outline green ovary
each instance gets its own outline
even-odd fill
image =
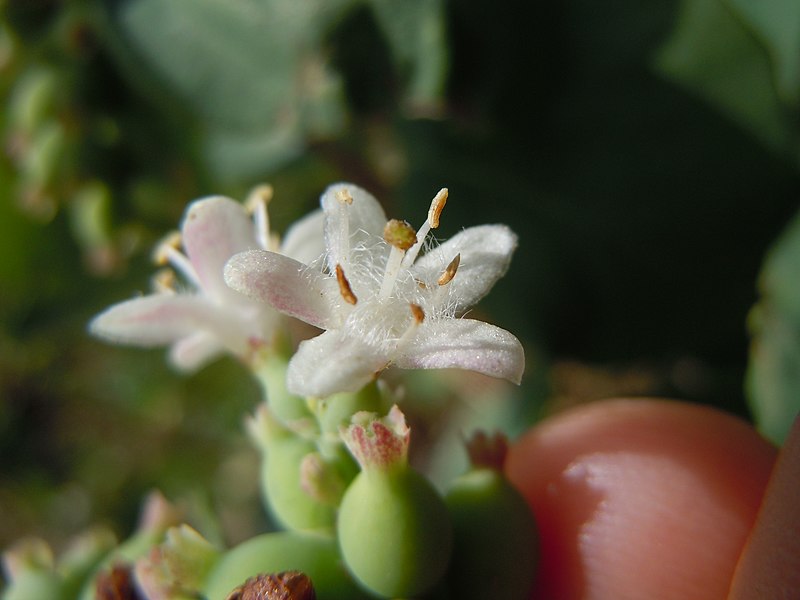
[[[346,564],[356,578],[370,591],[389,597],[412,597],[429,590],[441,579],[448,565],[452,544],[452,530],[444,503],[428,481],[413,470],[404,467],[386,472],[367,471],[359,474],[346,492],[341,504],[337,521],[340,547]]]

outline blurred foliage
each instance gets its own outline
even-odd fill
[[[754,416],[765,435],[777,443],[781,443],[788,434],[796,415],[800,414],[800,311],[800,279],[796,275],[800,265],[800,215],[797,215],[770,251],[759,279],[761,298],[749,316],[749,325],[753,338],[747,375],[747,388]]]
[[[86,337],[85,322],[102,308],[147,287],[150,247],[165,231],[175,228],[189,199],[219,192],[241,198],[250,186],[268,179],[277,190],[270,214],[279,230],[314,204],[322,187],[335,180],[353,180],[376,193],[391,215],[422,220],[430,197],[444,184],[451,190],[440,236],[486,221],[510,223],[522,238],[511,271],[479,309],[524,340],[530,364],[520,391],[472,386],[427,374],[410,380],[409,391],[442,404],[465,394],[471,411],[485,398],[515,398],[519,404],[495,403],[492,423],[517,431],[542,413],[612,394],[665,394],[747,413],[743,383],[749,348],[744,318],[756,300],[755,284],[765,252],[796,210],[800,183],[800,20],[796,1],[719,0],[520,2],[398,0],[2,0],[0,18],[0,86],[5,108],[0,117],[4,151],[0,174],[0,546],[23,533],[43,533],[56,542],[100,519],[128,529],[144,492],[154,486],[191,504],[195,513],[215,512],[228,540],[239,539],[262,524],[253,477],[255,456],[241,434],[241,416],[255,405],[259,393],[243,367],[225,360],[190,378],[180,378],[164,366],[163,352],[110,348]],[[797,397],[797,307],[792,296],[797,273],[784,242],[767,265],[754,330],[758,335],[749,389],[754,414],[775,440],[787,426],[793,408],[775,397]],[[444,459],[433,468],[450,472]]]

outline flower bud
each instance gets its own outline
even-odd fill
[[[372,592],[390,597],[410,597],[426,592],[442,578],[449,560],[452,534],[448,515],[443,501],[428,481],[407,465],[409,430],[399,409],[395,406],[384,420],[380,420],[373,414],[359,413],[353,417],[353,424],[342,434],[345,442],[362,467],[362,471],[353,481],[342,499],[337,522],[340,547],[347,566],[364,587]]]
[[[505,477],[502,471],[506,447],[505,439],[499,436],[490,439],[479,434],[467,444],[473,468],[454,481],[445,497],[454,532],[454,549],[447,577],[449,587],[454,597],[468,599],[522,600],[528,598],[536,568],[538,554],[536,525],[531,510],[522,496]]]
[[[261,484],[262,494],[269,510],[277,522],[286,528],[297,530],[309,530],[332,529],[335,522],[335,506],[321,501],[320,495],[313,494],[314,490],[304,486],[303,475],[303,463],[309,455],[314,455],[318,449],[313,442],[298,435],[281,424],[265,404],[261,404],[254,418],[248,421],[249,432],[259,445],[262,453]]]
[[[342,565],[335,540],[329,537],[299,532],[274,532],[260,535],[250,539],[227,551],[216,564],[207,578],[204,591],[205,597],[212,599],[225,599],[249,579],[262,574],[274,574],[286,571],[300,571],[309,577],[319,598],[334,600],[358,600],[367,598],[355,585]]]
[[[135,579],[138,586],[147,598],[162,598],[167,599],[196,597],[205,579],[219,556],[219,551],[196,531],[187,525],[168,529],[164,542],[152,548],[147,555],[138,559],[135,565]]]
[[[18,542],[10,549],[3,554],[3,565],[10,582],[2,594],[2,600],[31,600],[37,598],[46,598],[56,600],[64,598],[62,578],[56,572],[50,547],[41,539],[25,539]]]
[[[154,546],[162,542],[166,531],[171,527],[178,525],[182,519],[178,510],[172,505],[158,492],[153,492],[145,500],[139,524],[134,534],[106,555],[97,567],[94,574],[85,584],[79,596],[79,600],[94,600],[96,596],[96,582],[99,577],[106,577],[115,570],[128,570],[134,561],[148,553]]]

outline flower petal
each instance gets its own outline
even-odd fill
[[[461,255],[458,269],[453,279],[448,283],[449,301],[455,305],[455,313],[459,314],[480,300],[506,272],[517,244],[517,236],[506,225],[481,225],[464,230],[416,260],[413,270],[418,273],[423,281],[435,281],[457,254]]]
[[[224,348],[213,334],[202,331],[181,339],[171,346],[169,356],[172,363],[181,370],[191,372],[198,370],[216,358],[223,352]]]
[[[281,246],[281,253],[302,263],[309,264],[322,257],[325,251],[323,226],[324,220],[324,211],[317,209],[293,223],[284,235]]]
[[[160,294],[155,294],[126,301],[112,306],[93,319],[89,326],[91,333],[113,342],[148,347],[168,345],[201,331],[209,332],[223,345],[236,354],[242,355],[247,351],[249,335],[256,335],[260,332],[247,332],[241,321],[229,312],[223,310],[199,296]]]
[[[331,278],[293,259],[274,252],[262,250],[252,250],[235,255],[225,267],[225,281],[233,289],[259,301],[268,303],[279,311],[321,328],[338,327],[338,315],[335,311],[330,299],[339,297],[335,281]]]
[[[355,392],[374,379],[377,373],[387,366],[389,358],[358,338],[347,334],[342,330],[329,330],[314,338],[301,342],[297,351],[290,361],[287,373],[287,388],[293,394],[312,397],[326,397],[337,392]]]
[[[337,264],[346,265],[351,248],[368,245],[376,239],[382,240],[382,234],[387,218],[380,204],[370,193],[353,184],[339,183],[327,187],[321,198],[321,205],[325,215],[325,242],[328,254],[328,269],[333,273]],[[352,204],[343,204],[339,197],[346,192],[352,199]],[[347,232],[347,236],[344,240],[343,232]]]
[[[518,339],[506,330],[483,322],[470,319],[447,319],[440,321],[421,323],[417,334],[414,339],[398,353],[393,362],[399,367],[408,369],[415,368],[437,369],[444,368],[461,368],[508,380],[519,385],[524,369],[525,362],[523,349]]]
[[[182,226],[183,245],[206,293],[213,297],[226,299],[235,296],[223,281],[223,268],[230,257],[240,252],[258,247],[255,235],[255,227],[241,204],[229,198],[221,196],[214,196],[195,201],[188,208]]]

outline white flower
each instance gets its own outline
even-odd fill
[[[247,203],[253,215],[241,204],[227,197],[215,196],[195,200],[187,209],[180,234],[174,233],[157,248],[156,259],[171,266],[156,279],[156,293],[132,299],[112,306],[94,318],[90,325],[91,333],[114,342],[147,347],[169,345],[171,362],[183,370],[196,370],[226,350],[246,360],[256,350],[271,342],[281,316],[270,307],[254,301],[231,289],[224,283],[223,270],[228,258],[246,250],[276,248],[278,243],[270,238],[266,205],[271,196],[271,187],[261,186],[253,191]],[[315,211],[297,223],[288,231],[280,251],[299,260],[311,260],[325,251],[320,239],[322,232],[322,211]],[[174,270],[187,280],[190,289],[179,291],[174,288]],[[182,244],[185,254],[178,250]]]
[[[391,364],[404,368],[463,368],[519,383],[524,369],[524,354],[521,344],[510,332],[480,321],[457,317],[483,296],[506,271],[517,242],[516,235],[503,225],[487,225],[465,229],[443,244],[420,254],[429,230],[438,226],[438,220],[448,192],[443,189],[434,199],[426,221],[417,233],[406,222],[388,221],[378,202],[367,192],[352,184],[337,184],[328,188],[320,199],[325,216],[326,268],[321,269],[272,252],[260,250],[245,252],[232,258],[225,269],[225,281],[234,289],[327,331],[302,343],[288,366],[287,385],[292,394],[322,397],[338,392],[358,390]]]

